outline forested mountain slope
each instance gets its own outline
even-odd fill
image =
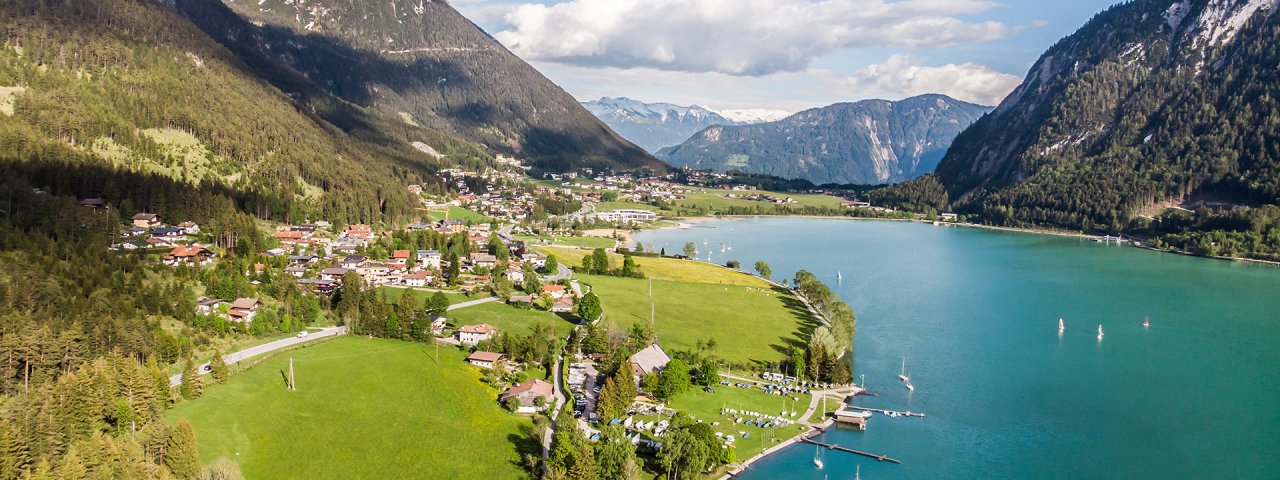
[[[1118,5],[1096,16],[1081,29],[1053,46],[1034,64],[1024,82],[991,113],[959,135],[935,175],[880,194],[885,201],[939,208],[947,204],[996,224],[1050,226],[1154,235],[1196,253],[1268,256],[1280,251],[1280,169],[1280,26],[1276,0],[1139,0]],[[1199,211],[1163,210],[1162,206],[1181,205]]]
[[[659,151],[659,156],[673,165],[726,171],[731,170],[810,180],[816,184],[835,183],[880,184],[905,180],[932,172],[955,136],[990,108],[959,101],[943,95],[923,95],[897,101],[867,100],[807,110],[778,121],[751,125],[709,127],[679,145]]]
[[[293,74],[351,103],[383,113],[388,118],[457,134],[497,150],[530,159],[547,169],[568,169],[580,166],[611,167],[622,169],[666,167],[650,155],[614,133],[580,106],[578,102],[444,2],[417,0],[394,0],[367,2],[360,0],[224,0],[174,0],[176,8],[287,94],[299,94]]]

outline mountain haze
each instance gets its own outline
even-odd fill
[[[402,122],[456,134],[496,150],[532,159],[546,169],[563,169],[586,166],[625,168],[664,168],[660,161],[609,130],[562,90],[444,2],[419,0],[388,0],[377,2],[350,0],[224,0],[170,0],[186,16],[288,95],[306,95],[298,84],[302,80],[348,102]]]
[[[853,103],[841,103],[797,113],[779,121],[739,126],[716,126],[705,129],[682,144],[659,151],[659,157],[678,167],[685,166],[723,171],[732,170],[773,175],[788,178],[803,178],[819,184],[834,183],[876,184],[902,181],[932,172],[956,134],[982,116],[990,108],[959,101],[943,95],[923,95],[898,101],[866,100]]]
[[[584,107],[620,135],[651,152],[656,152],[663,148],[681,143],[695,133],[713,125],[736,125],[740,123],[728,119],[711,110],[696,105],[687,107],[664,103],[646,103],[623,97],[615,98],[603,98],[583,103]]]

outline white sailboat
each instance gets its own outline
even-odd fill
[[[820,448],[815,445],[815,454],[814,463],[817,469],[822,469],[824,466],[824,464],[820,457]]]
[[[1149,317],[1144,317],[1143,327],[1145,328],[1149,328],[1150,326]]]
[[[837,281],[838,283],[842,282],[842,273],[838,271],[837,274]]]
[[[902,382],[909,384],[910,380],[908,376],[905,373],[905,357],[903,357],[901,373],[898,377]]]
[[[860,465],[856,465],[855,478],[855,480],[860,480]]]
[[[1103,339],[1104,335],[1102,326],[1099,323],[1098,330],[1097,338],[1100,342]]]
[[[1061,317],[1059,320],[1058,330],[1059,334],[1062,334],[1065,330],[1065,326],[1064,321]]]

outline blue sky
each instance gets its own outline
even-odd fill
[[[876,98],[896,99],[923,93],[942,93],[974,103],[994,104],[1017,85],[1030,66],[1044,50],[1116,1],[1106,0],[1033,1],[1016,0],[452,0],[455,7],[580,100],[621,95],[645,101],[703,105],[718,109],[777,109],[791,112],[837,102]]]

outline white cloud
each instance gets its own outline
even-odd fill
[[[867,96],[881,96],[894,99],[928,93],[941,93],[957,99],[987,105],[996,105],[1022,81],[1019,77],[999,72],[986,66],[973,63],[949,64],[938,66],[924,66],[919,58],[903,55],[893,55],[884,63],[870,65],[839,81],[855,93]]]
[[[552,5],[528,4],[518,5],[505,16],[507,28],[494,36],[524,59],[588,66],[631,68],[646,67],[669,71],[708,72],[753,76],[805,70],[814,59],[842,50],[858,48],[921,48],[980,42],[1007,37],[1019,30],[994,21],[967,22],[957,17],[984,12],[997,4],[986,0],[573,0]]]

